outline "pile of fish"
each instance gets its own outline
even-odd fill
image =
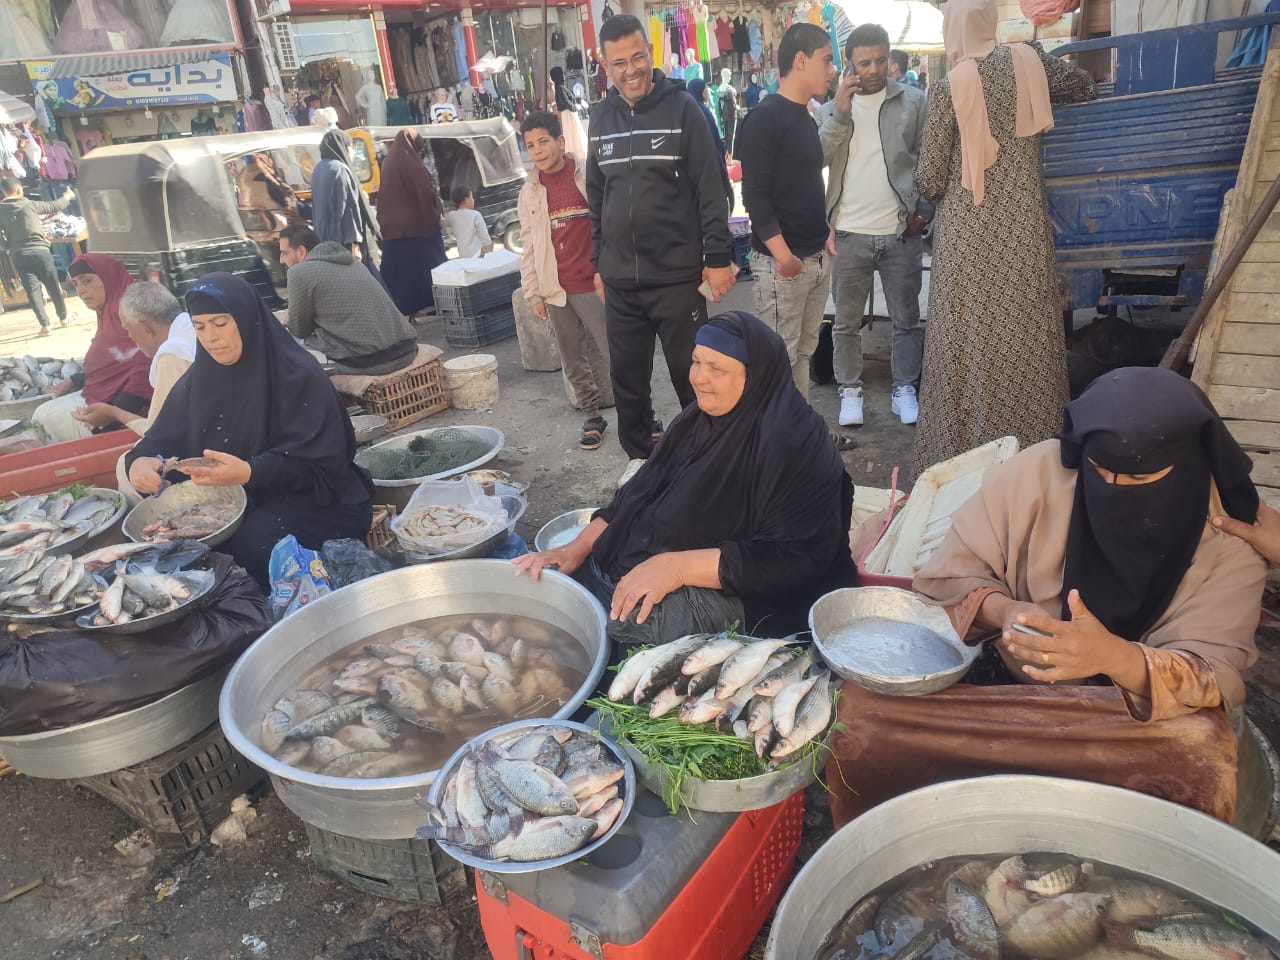
[[[1226,921],[1221,910],[1188,898],[1156,880],[1061,855],[1028,854],[1005,858],[951,858],[911,871],[906,882],[896,881],[857,903],[828,935],[816,960],[868,960],[879,957],[913,960],[928,956],[962,956],[977,960],[999,960],[1003,955],[1053,960],[1275,960],[1277,945]]]
[[[263,749],[282,762],[328,776],[353,777],[390,776],[385,770],[423,771],[437,769],[463,742],[509,719],[552,715],[568,701],[586,673],[585,651],[569,635],[523,617],[451,617],[400,628],[383,641],[362,641],[329,657],[305,677],[296,691],[279,699],[263,717],[260,740]]]
[[[115,494],[108,496],[95,492],[86,493],[78,497],[68,489],[59,493],[22,496],[0,506],[0,562],[14,559],[30,553],[40,554],[105,523],[120,506],[120,496]]]
[[[779,762],[794,760],[806,743],[825,734],[832,718],[832,679],[829,672],[816,666],[809,651],[789,646],[789,640],[759,640],[723,633],[689,635],[669,643],[638,651],[622,664],[607,693],[615,703],[629,698],[634,704],[650,703],[650,716],[656,718],[678,708],[680,721],[690,723],[715,722],[721,729],[753,742],[758,756]]]
[[[569,855],[606,834],[613,827],[626,803],[620,793],[625,768],[597,738],[556,724],[497,733],[464,756],[437,795],[441,801],[438,807],[423,802],[430,815],[429,825],[418,830],[418,838],[442,840],[463,848],[471,855],[488,860],[528,862],[548,860]]]
[[[0,358],[0,401],[29,399],[47,393],[53,384],[82,372],[82,365],[70,360],[40,359],[30,356],[18,358]]]
[[[240,505],[227,500],[207,500],[193,505],[146,525],[141,533],[145,540],[152,543],[192,539],[200,539],[214,534],[236,519],[242,509]]]

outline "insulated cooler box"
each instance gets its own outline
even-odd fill
[[[609,842],[581,861],[560,868],[528,874],[500,875],[478,869],[476,894],[487,945],[496,960],[740,960],[745,955],[785,887],[795,861],[803,824],[803,792],[773,807],[739,814],[695,812],[696,822],[684,811],[673,817],[655,794],[641,791],[627,822]]]

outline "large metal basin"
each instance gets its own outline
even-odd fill
[[[29,776],[54,779],[80,779],[123,769],[158,756],[184,743],[206,729],[217,719],[219,694],[228,671],[223,669],[149,704],[118,714],[56,730],[18,736],[0,738],[0,754],[15,768]]]
[[[280,798],[301,819],[325,830],[364,839],[410,839],[425,821],[424,811],[414,801],[415,794],[425,796],[437,771],[394,778],[364,780],[323,776],[282,764],[260,748],[257,738],[264,712],[324,658],[361,639],[418,620],[464,613],[504,613],[534,617],[567,631],[583,645],[593,665],[578,691],[554,717],[568,719],[597,687],[608,660],[605,611],[587,590],[567,576],[545,571],[536,584],[505,560],[471,559],[439,564],[415,565],[367,579],[326,596],[296,612],[264,634],[234,665],[221,695],[220,720],[228,741],[250,761],[267,771]]]
[[[1249,920],[1274,937],[1280,934],[1280,855],[1215,819],[1188,808],[1125,789],[1060,778],[1006,775],[948,782],[908,793],[881,804],[839,830],[799,872],[777,910],[765,954],[766,960],[812,960],[828,932],[852,905],[877,887],[925,861],[952,856],[1042,851],[1067,853],[1144,873],[1186,890]]]

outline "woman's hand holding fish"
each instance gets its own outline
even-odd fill
[[[163,463],[162,459],[151,457],[145,457],[135,460],[129,469],[128,477],[130,482],[137,491],[144,496],[153,494],[159,491],[162,483]]]
[[[1051,635],[1045,637],[1016,633],[1006,642],[1009,653],[1026,664],[1021,668],[1025,674],[1035,680],[1049,683],[1082,679],[1098,674],[1106,674],[1116,685],[1140,696],[1146,696],[1149,691],[1145,658],[1138,646],[1110,632],[1086,607],[1077,591],[1073,589],[1067,598],[1072,618],[1069,622],[1060,621],[1040,612],[1022,613],[1017,616],[1017,622]]]
[[[252,468],[248,462],[233,455],[213,450],[203,450],[203,456],[217,462],[217,466],[207,467],[189,467],[188,474],[194,484],[201,486],[233,486],[247,484],[251,478]]]

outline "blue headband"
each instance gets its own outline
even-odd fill
[[[740,361],[744,366],[748,365],[748,350],[746,341],[737,335],[711,323],[706,323],[698,329],[695,339],[695,343]]]
[[[184,298],[187,303],[188,311],[194,313],[191,302],[193,297],[198,301],[202,299],[209,300],[220,306],[225,310],[230,311],[230,307],[223,292],[212,283],[205,281],[199,281],[186,291]]]

